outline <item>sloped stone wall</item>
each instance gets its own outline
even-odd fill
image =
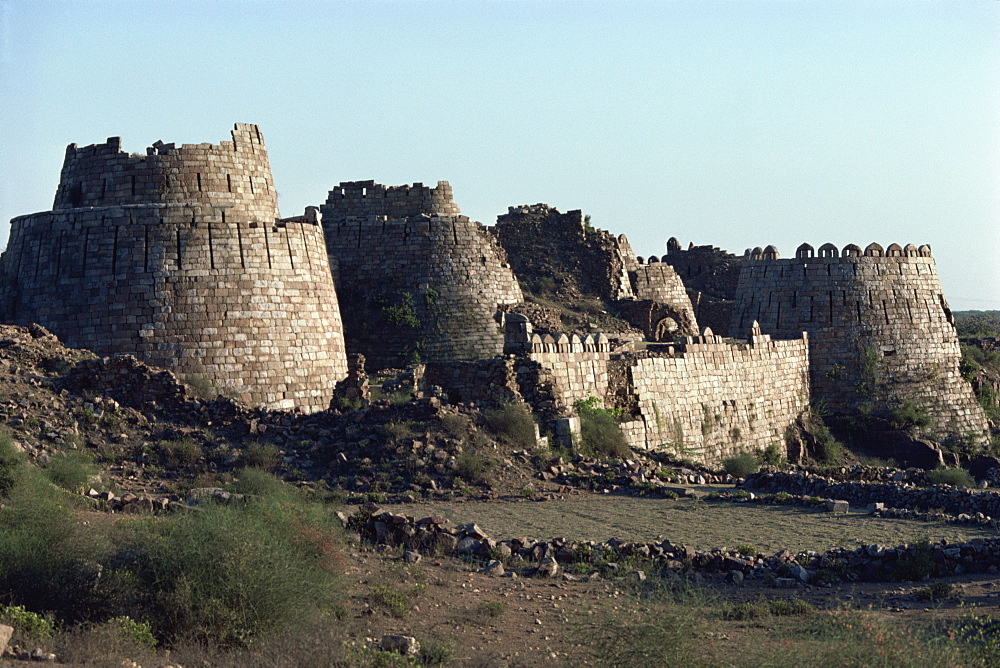
[[[558,295],[572,299],[586,294],[612,300],[634,298],[628,272],[636,269],[637,264],[627,239],[624,235],[617,237],[603,230],[586,227],[582,212],[576,209],[562,214],[556,207],[540,204],[508,207],[508,213],[498,216],[494,230],[507,254],[516,277],[530,285],[542,278],[556,278]]]
[[[522,302],[522,295],[502,249],[487,227],[458,214],[446,182],[441,182],[431,195],[422,187],[395,189],[376,185],[364,186],[379,195],[370,203],[354,183],[341,183],[321,209],[328,253],[338,286],[349,349],[365,355],[372,369],[400,366],[414,361],[471,360],[499,355],[503,348],[503,334],[495,317],[500,306]],[[399,194],[416,191],[420,196]]]
[[[628,390],[636,397],[637,414],[634,420],[624,423],[622,429],[632,446],[650,449],[669,449],[702,462],[714,464],[734,452],[761,449],[773,444],[784,450],[786,431],[809,405],[808,352],[806,339],[772,341],[768,335],[752,333],[747,343],[727,343],[708,331],[706,336],[688,338],[689,343],[671,347],[666,352],[640,355],[626,365]]]
[[[743,331],[757,320],[763,331],[785,339],[807,330],[810,344],[810,373],[813,396],[832,413],[848,415],[873,406],[891,407],[909,401],[929,415],[935,424],[924,432],[937,438],[983,439],[987,430],[986,418],[969,385],[959,374],[960,351],[952,315],[943,294],[929,247],[872,244],[864,250],[851,244],[841,251],[829,243],[816,250],[804,243],[793,258],[779,260],[773,247],[748,253],[740,277],[732,328]]]
[[[236,125],[233,144],[153,149],[163,151],[143,158],[109,150],[118,143],[68,150],[55,210],[14,218],[7,250],[0,259],[0,316],[6,323],[42,323],[70,346],[90,349],[101,355],[132,354],[144,362],[166,368],[182,376],[201,376],[218,390],[254,405],[319,411],[328,405],[336,381],[346,376],[347,364],[338,304],[320,225],[278,222],[266,153],[257,126]],[[248,181],[234,187],[233,192],[199,191],[176,185],[198,183],[216,188],[237,172],[258,181],[252,192]],[[69,207],[68,194],[81,182],[86,201],[95,206]],[[131,176],[150,175],[149,181],[132,196]],[[168,175],[175,185],[158,192],[151,184]],[[119,185],[92,197],[101,181]],[[103,173],[110,175],[96,180],[89,177]]]

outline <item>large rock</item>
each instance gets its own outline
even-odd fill
[[[380,644],[381,649],[385,651],[397,653],[406,656],[415,655],[419,652],[420,646],[419,642],[411,636],[387,634],[382,637]]]
[[[13,627],[5,624],[0,624],[0,656],[2,656],[6,650],[14,631]]]
[[[893,458],[903,466],[921,468],[927,470],[931,470],[944,465],[944,458],[938,444],[926,439],[915,438],[902,431],[890,431],[885,433],[877,440],[881,456]]]

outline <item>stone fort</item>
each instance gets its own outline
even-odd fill
[[[623,413],[622,429],[632,446],[650,449],[670,448],[710,463],[737,451],[783,444],[811,403],[842,414],[855,413],[876,399],[888,407],[910,401],[934,418],[926,436],[982,440],[988,432],[987,420],[959,371],[957,335],[927,246],[800,247],[792,259],[780,259],[774,248],[748,250],[742,258],[706,246],[683,251],[672,238],[663,257],[636,258],[626,237],[590,227],[580,211],[561,212],[544,204],[511,207],[491,228],[462,215],[447,182],[390,187],[370,181],[342,182],[303,215],[281,219],[263,137],[257,125],[235,124],[231,142],[179,146],[157,142],[142,155],[124,153],[118,138],[87,147],[68,146],[53,209],[12,219],[10,241],[0,260],[0,321],[18,324],[41,323],[70,345],[103,355],[129,354],[189,377],[197,376],[253,405],[314,411],[328,408],[336,385],[348,375],[347,353],[364,355],[372,370],[420,362],[424,386],[438,386],[454,401],[488,403],[523,399],[545,420],[572,421],[574,403],[594,396]],[[522,288],[550,277],[557,276],[561,295],[599,298],[629,324],[631,332],[562,331],[553,311],[525,303]]]

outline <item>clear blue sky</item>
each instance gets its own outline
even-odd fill
[[[1000,1],[918,2],[212,2],[0,0],[0,244],[5,244],[10,217],[51,208],[66,144],[103,142],[107,136],[122,136],[125,150],[140,153],[156,139],[177,143],[220,142],[237,121],[262,125],[284,216],[297,215],[340,181],[372,179],[390,185],[448,180],[464,213],[489,225],[511,205],[540,202],[592,214],[594,225],[628,235],[639,255],[662,254],[667,237],[737,252],[773,243],[788,257],[799,243],[931,243],[947,297],[954,309],[1000,309]]]

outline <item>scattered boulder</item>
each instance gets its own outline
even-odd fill
[[[381,639],[379,646],[384,651],[396,653],[406,656],[414,656],[419,653],[420,645],[415,637],[403,635],[385,634]]]

